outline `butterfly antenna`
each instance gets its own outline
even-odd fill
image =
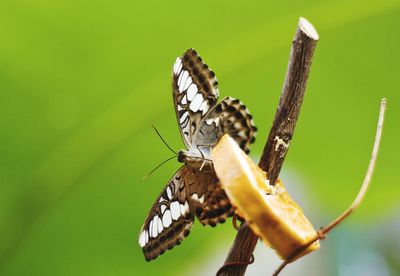
[[[146,180],[148,177],[160,167],[167,162],[177,157],[175,156],[173,156],[169,158],[158,165],[152,170],[142,178],[142,181]]]
[[[166,142],[161,135],[157,129],[153,124],[152,126],[154,130],[155,130],[157,134],[165,145],[166,145],[168,149],[176,155],[178,154],[166,143]]]

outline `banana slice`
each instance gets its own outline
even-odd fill
[[[269,184],[266,175],[239,147],[234,140],[225,134],[212,151],[212,159],[215,171],[232,204],[237,208],[236,212],[245,219],[252,229],[263,241],[267,246],[271,246],[281,258],[286,259],[296,250],[316,235],[316,231],[310,222],[304,215],[302,210],[290,197],[279,179],[274,186]],[[299,254],[296,259],[310,252],[319,248],[319,242],[317,241]]]

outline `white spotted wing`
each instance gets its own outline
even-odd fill
[[[195,214],[202,224],[214,226],[224,221],[228,215],[233,215],[234,210],[219,184],[215,174],[208,172],[199,172],[189,166],[182,166],[173,177],[154,203],[142,228],[139,235],[139,243],[142,248],[146,260],[150,261],[177,245],[189,234],[194,221]],[[212,200],[213,205],[209,204]]]
[[[141,229],[139,236],[139,244],[142,248],[147,261],[154,259],[162,253],[180,243],[189,233],[194,219],[194,215],[189,202],[190,198],[187,197],[187,186],[184,182],[189,180],[193,177],[191,169],[183,165],[173,177],[157,199],[149,213],[147,218]]]
[[[173,68],[173,79],[172,83],[174,104],[181,135],[185,144],[188,149],[192,147],[196,139],[195,133],[199,125],[210,109],[216,105],[219,94],[217,86],[217,81],[215,75],[202,60],[193,49],[189,49],[183,56],[177,58]]]
[[[212,148],[226,132],[238,143],[241,148],[247,152],[249,146],[254,140],[256,132],[252,117],[244,104],[237,99],[227,97],[217,104],[219,92],[217,87],[218,83],[215,75],[193,49],[188,49],[182,57],[177,58],[173,68],[173,96],[175,109],[180,132],[187,148],[192,151],[197,150],[199,145],[203,151],[205,146]]]

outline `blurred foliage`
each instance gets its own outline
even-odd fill
[[[378,234],[398,211],[399,184],[399,95],[397,81],[400,74],[399,32],[400,18],[400,1],[379,1],[211,1],[192,2],[176,1],[57,1],[1,0],[0,8],[0,275],[182,275],[191,270],[193,263],[198,267],[211,250],[217,250],[216,241],[222,241],[222,252],[226,251],[235,233],[229,222],[213,230],[195,225],[190,237],[179,247],[150,263],[145,262],[136,240],[139,229],[151,205],[162,188],[178,167],[177,162],[170,162],[145,182],[140,181],[141,177],[170,154],[151,129],[151,124],[157,125],[167,141],[176,149],[182,147],[172,104],[170,79],[173,61],[189,47],[194,47],[218,75],[221,95],[240,98],[250,108],[259,129],[258,138],[251,155],[257,159],[262,149],[274,115],[285,73],[290,45],[299,16],[304,16],[314,24],[320,35],[301,116],[283,171],[297,176],[293,183],[287,183],[289,191],[300,187],[312,212],[325,223],[348,205],[357,192],[369,160],[377,119],[380,98],[387,96],[388,108],[382,146],[371,189],[359,211],[346,224],[359,229],[373,229]],[[393,255],[386,252],[385,259],[394,260]]]

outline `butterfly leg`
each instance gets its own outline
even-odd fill
[[[206,162],[207,161],[203,160],[202,164],[199,170],[200,171],[202,171],[203,168]]]
[[[206,145],[196,145],[197,148],[201,155],[201,159],[203,160],[202,164],[199,170],[199,171],[203,171],[202,170],[207,162],[210,164],[211,169],[210,171],[214,172],[212,160],[207,158],[206,159],[203,153],[200,148],[201,147],[209,147],[210,150],[212,145],[208,145],[204,144]]]
[[[215,174],[215,171],[213,165],[212,160],[206,159],[204,159],[200,168],[199,171],[202,171],[203,168],[206,163],[209,162],[210,166],[210,170],[207,171],[209,172],[213,172],[211,173]]]
[[[210,172],[208,171],[214,172],[212,160],[204,158],[201,160],[203,160],[202,164],[199,169],[199,171],[203,171],[204,166],[208,163],[210,166],[210,170],[205,170],[205,172]]]
[[[212,173],[215,174],[216,174],[214,167],[213,162],[211,162],[211,167],[210,165]]]

